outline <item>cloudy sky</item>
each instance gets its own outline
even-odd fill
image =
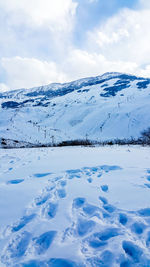
[[[28,88],[53,82],[64,82],[78,79],[83,77],[99,75],[109,71],[116,71],[136,74],[143,76],[150,77],[150,0],[0,0],[0,91],[10,90],[20,88]]]

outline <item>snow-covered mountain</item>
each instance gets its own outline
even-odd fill
[[[106,140],[130,138],[136,138],[140,137],[142,131],[147,129],[150,125],[150,79],[142,78],[130,75],[114,72],[116,73],[107,73],[101,76],[82,79],[73,82],[62,84],[57,83],[30,89],[23,89],[2,93],[0,95],[0,138],[22,141],[36,144],[40,143],[44,144],[55,143],[62,141],[80,139],[86,139],[98,141]]]

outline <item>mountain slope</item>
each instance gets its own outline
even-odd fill
[[[91,78],[87,78],[72,82],[63,84],[52,84],[45,86],[38,87],[26,90],[25,89],[17,90],[0,94],[0,138],[12,139],[36,144],[40,143],[44,144],[58,142],[67,140],[86,139],[98,141],[105,140],[131,138],[131,137],[138,138],[143,130],[147,129],[150,125],[150,114],[149,110],[150,100],[150,79],[143,78],[119,73],[107,73],[103,75]]]

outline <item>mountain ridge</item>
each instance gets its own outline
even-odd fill
[[[84,86],[82,84],[86,82],[88,85],[89,81],[91,81],[96,80],[101,82],[102,79],[108,79],[115,78],[121,76],[129,77],[133,79],[142,80],[150,80],[150,78],[148,78],[137,76],[131,74],[118,72],[107,72],[101,75],[96,76],[92,76],[85,78],[83,78],[71,81],[72,82],[58,83],[52,83],[45,85],[33,87],[26,89],[28,88],[23,88],[12,90],[11,90],[4,92],[0,93],[0,97],[4,96],[11,95],[18,92],[19,93],[26,91],[26,92],[28,91],[29,92],[36,91],[42,88],[43,90],[45,87],[45,91],[50,89],[52,90],[56,90],[60,88],[69,87],[67,86],[73,85],[80,84],[80,86]]]
[[[119,139],[124,139],[139,138],[142,131],[146,130],[150,125],[149,105],[150,103],[150,79],[122,73],[111,72],[99,76],[80,79],[69,83],[58,84],[54,83],[46,86],[34,87],[30,89],[22,89],[4,93],[0,95],[0,138],[4,138],[27,142],[35,144],[47,144],[55,141],[56,143],[67,140],[86,139],[100,141]]]

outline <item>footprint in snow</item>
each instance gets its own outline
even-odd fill
[[[44,204],[44,202],[45,204],[47,200],[50,199],[51,195],[49,194],[45,194],[47,195],[43,195],[36,198],[35,201],[36,206],[40,206]]]
[[[67,170],[66,173],[68,175],[68,179],[70,179],[70,180],[75,178],[80,179],[82,174],[82,171],[79,169],[75,169],[77,170]]]
[[[122,225],[126,225],[128,221],[128,218],[126,214],[122,213],[120,213],[119,216],[119,221]]]
[[[131,231],[139,235],[141,235],[144,231],[146,229],[146,225],[144,223],[140,222],[136,222],[132,224],[131,227]]]
[[[27,215],[22,217],[19,222],[15,224],[11,227],[13,233],[14,232],[18,232],[20,230],[32,221],[36,216],[36,214],[30,214],[32,215]]]
[[[88,264],[91,264],[87,266],[97,267],[100,266],[100,267],[104,266],[107,267],[114,266],[114,263],[113,265],[115,258],[113,254],[110,250],[106,249],[108,250],[103,251],[99,257],[91,257],[87,259]]]
[[[77,197],[79,198],[75,198],[73,201],[73,208],[77,208],[76,209],[83,207],[84,203],[85,205],[86,199],[82,197]]]
[[[67,194],[66,193],[65,189],[57,189],[57,192],[56,190],[58,197],[62,199],[66,197]]]
[[[79,219],[77,223],[77,229],[76,227],[77,236],[78,234],[81,238],[82,237],[91,232],[94,228],[96,224],[95,222],[91,220]]]
[[[103,204],[108,204],[108,200],[104,197],[100,196],[99,199],[99,201],[100,199]]]
[[[100,232],[96,232],[84,239],[84,243],[85,241],[88,245],[90,247],[94,249],[98,249],[107,245],[108,244],[108,240],[117,236],[120,235],[120,231],[119,228],[109,227],[111,228],[107,228]]]
[[[95,216],[99,218],[101,216],[99,214],[100,208],[94,205],[86,203],[83,207],[83,211],[85,214],[86,215],[90,217],[91,217]]]
[[[45,177],[52,174],[53,173],[38,173],[33,175],[35,176],[33,177],[40,178]]]
[[[90,183],[92,183],[93,179],[91,178],[89,178],[86,180]]]
[[[97,178],[100,178],[102,175],[102,173],[99,173],[97,176]]]
[[[139,262],[141,257],[143,253],[143,250],[137,245],[130,241],[123,241],[122,243],[122,247],[125,252],[133,261],[133,262],[137,263]]]
[[[61,182],[59,183],[61,187],[65,187],[67,185],[67,181],[65,180],[61,180],[63,181],[59,181]]]
[[[42,234],[38,237],[33,238],[33,245],[36,252],[36,253],[40,255],[41,254],[45,253],[51,245],[57,233],[57,231],[50,231],[46,232]]]
[[[23,179],[16,179],[14,180],[10,180],[6,183],[9,184],[13,184],[13,185],[21,183],[25,180]]]
[[[138,211],[138,214],[143,217],[150,217],[150,208],[144,208],[146,209],[142,209]]]
[[[8,264],[5,266],[11,266],[13,260],[17,261],[17,258],[19,261],[21,257],[23,257],[26,251],[32,236],[30,232],[24,231],[26,232],[22,232],[19,236],[18,234],[15,238],[13,238],[6,248],[4,254],[2,256],[2,261],[4,264]]]
[[[103,165],[99,167],[101,168],[101,170],[105,171],[107,173],[111,171],[120,170],[121,170],[123,169],[119,166],[117,166],[113,165],[115,166]]]
[[[103,207],[107,212],[112,213],[116,210],[116,207],[112,206],[114,205],[108,204],[104,204]]]
[[[108,192],[108,185],[102,185],[101,188],[103,192]]]
[[[53,202],[49,202],[46,206],[46,208],[45,206],[42,210],[42,215],[43,215],[48,218],[51,219],[52,219],[56,216],[58,208],[58,203]]]

